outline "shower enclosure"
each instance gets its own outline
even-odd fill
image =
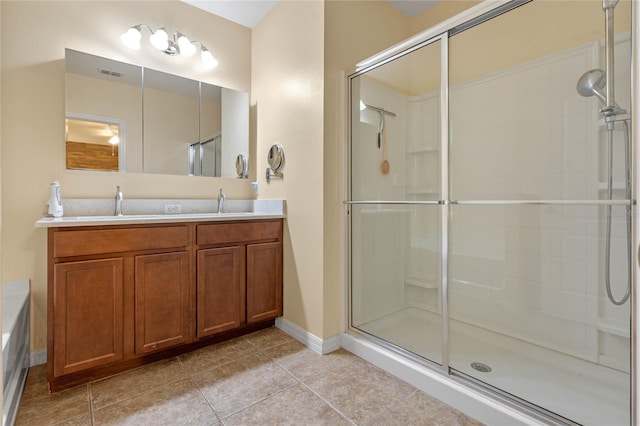
[[[636,148],[631,142],[631,1],[514,1],[434,30],[363,64],[349,79],[350,119],[347,210],[349,219],[349,331],[517,407],[549,422],[592,425],[625,425],[631,423],[631,311],[632,275],[631,230],[635,209],[631,185],[631,157]]]

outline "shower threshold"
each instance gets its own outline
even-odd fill
[[[449,354],[451,367],[465,374],[578,423],[586,425],[629,425],[629,374],[549,349],[455,320],[449,320]],[[433,361],[440,362],[441,323],[440,316],[417,308],[407,308],[357,327],[366,332]],[[490,367],[490,371],[481,372],[471,367],[476,362]]]

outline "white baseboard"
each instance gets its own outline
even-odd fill
[[[282,317],[276,318],[276,327],[280,329],[292,337],[308,347],[315,352],[319,354],[326,354],[335,351],[341,347],[340,334],[336,335],[324,340],[310,333]]]
[[[41,350],[36,352],[32,352],[30,355],[30,365],[31,367],[42,364],[46,364],[47,362],[47,351],[45,350]]]

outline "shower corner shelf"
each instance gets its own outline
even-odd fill
[[[434,188],[420,187],[408,187],[404,190],[406,194],[435,194],[435,195],[439,194],[439,193],[438,189]]]
[[[408,155],[424,153],[433,152],[437,152],[439,151],[439,147],[433,146],[425,146],[421,147],[413,148],[409,148],[406,150],[406,154]]]
[[[624,182],[613,182],[612,187],[613,190],[625,190],[626,186]],[[601,182],[599,183],[598,184],[598,189],[601,190],[607,190],[608,186],[606,182]]]
[[[439,288],[438,283],[432,280],[425,278],[421,277],[412,277],[407,277],[404,284],[428,289],[435,289]]]
[[[629,339],[630,337],[630,333],[627,325],[623,322],[613,320],[609,320],[600,318],[597,323],[597,329],[602,332],[621,337]]]

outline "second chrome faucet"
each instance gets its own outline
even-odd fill
[[[221,187],[219,190],[218,199],[217,212],[218,214],[223,212],[223,205],[225,201],[226,198],[223,192],[223,190]]]
[[[114,215],[117,216],[123,216],[122,209],[122,207],[123,195],[121,191],[120,186],[117,186],[116,189],[115,204],[115,208]]]

